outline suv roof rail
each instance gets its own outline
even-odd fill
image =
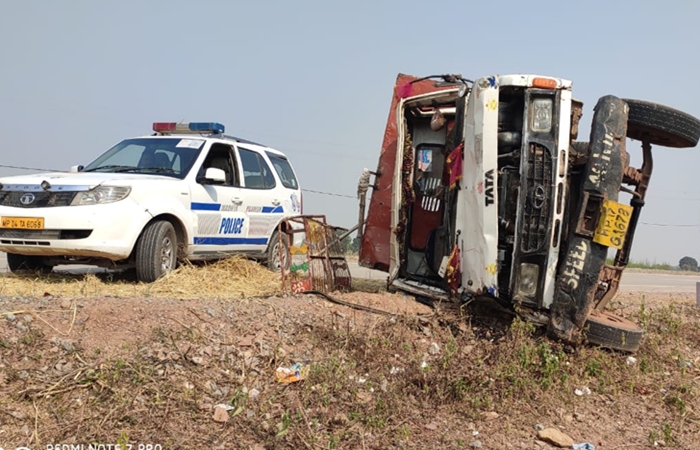
[[[227,135],[223,135],[223,138],[235,141],[240,143],[249,144],[255,145],[263,147],[267,147],[269,146],[259,143],[249,140],[240,138],[233,136]]]

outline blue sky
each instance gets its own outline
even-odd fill
[[[227,126],[227,132],[281,149],[291,157],[304,188],[353,196],[362,167],[375,169],[395,79],[398,72],[420,75],[449,72],[474,79],[488,74],[533,73],[563,77],[574,81],[574,96],[586,102],[581,137],[587,137],[593,106],[599,97],[608,94],[660,102],[700,116],[699,62],[698,57],[700,1],[483,2],[451,1],[277,1],[255,2],[201,0],[195,1],[24,1],[7,3],[0,18],[0,57],[0,133],[3,145],[0,164],[58,169],[89,161],[123,138],[150,133],[153,121],[219,121]],[[700,166],[700,149],[657,149],[648,202],[642,213],[642,222],[671,225],[700,225],[700,188],[696,171]],[[635,240],[633,259],[675,263],[686,254],[700,259],[700,226],[666,226],[640,225]],[[305,193],[305,213],[326,213],[333,224],[350,227],[356,222],[357,201],[351,198]],[[639,163],[641,152],[636,142],[628,148],[635,163]],[[0,168],[0,176],[27,171]]]

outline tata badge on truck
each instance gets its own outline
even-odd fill
[[[0,178],[0,251],[6,252],[9,268],[13,271],[24,269],[50,271],[55,265],[84,264],[116,268],[135,268],[139,280],[150,283],[175,268],[178,260],[201,260],[218,259],[238,253],[265,260],[273,270],[278,270],[281,262],[277,227],[283,217],[301,214],[301,190],[292,166],[283,152],[245,140],[225,135],[223,125],[216,123],[154,123],[152,135],[123,140],[86,166],[75,167],[70,173],[48,173]]]
[[[360,265],[387,272],[390,287],[433,298],[490,297],[547,328],[551,336],[573,344],[585,337],[590,342],[622,350],[636,351],[643,333],[636,324],[603,310],[616,292],[629,256],[652,170],[651,144],[673,147],[695,147],[700,136],[700,120],[664,105],[606,95],[596,103],[589,142],[576,141],[583,104],[572,97],[572,81],[554,77],[518,74],[484,77],[472,82],[457,75],[421,78],[398,75],[377,172],[364,171],[360,191],[366,191],[371,173],[375,175],[366,222],[361,199]],[[641,168],[630,167],[625,138],[641,141],[643,161]],[[615,251],[613,264],[605,264],[609,251]]]

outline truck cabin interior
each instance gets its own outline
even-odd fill
[[[458,101],[456,93],[450,92],[427,99],[408,101],[403,111],[405,140],[404,144],[402,200],[401,204],[405,219],[403,236],[399,236],[399,245],[401,256],[399,275],[403,278],[446,289],[444,278],[439,275],[440,265],[444,256],[448,256],[454,241],[454,226],[456,191],[449,191],[449,170],[446,162],[450,153],[462,140],[464,101]]]

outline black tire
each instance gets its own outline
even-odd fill
[[[634,352],[638,350],[641,344],[644,333],[642,329],[636,324],[628,320],[605,311],[600,311],[594,310],[588,318],[585,324],[583,333],[587,342],[603,347],[626,352]]]
[[[268,245],[266,265],[268,269],[276,273],[280,273],[283,263],[285,270],[289,270],[291,260],[291,256],[287,240],[283,235],[280,244],[280,238],[279,231],[275,230],[272,235]],[[284,253],[280,252],[280,245],[284,246]]]
[[[43,258],[40,256],[32,256],[9,253],[6,254],[8,267],[12,273],[27,271],[38,272],[42,274],[48,274],[52,272],[53,266],[43,262]]]
[[[169,221],[155,221],[147,225],[137,243],[135,253],[136,276],[139,281],[149,283],[156,281],[167,273],[175,269],[177,262],[177,252],[178,248],[177,237],[174,227]]]
[[[622,99],[629,105],[629,115],[627,136],[632,139],[643,141],[647,140],[650,144],[676,148],[696,147],[700,138],[700,120],[691,115],[667,106],[645,101],[630,99]]]

